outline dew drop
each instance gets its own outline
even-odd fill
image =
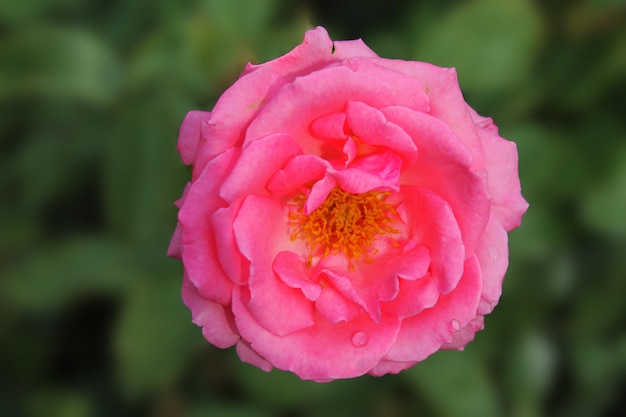
[[[360,348],[366,346],[369,341],[369,337],[366,333],[362,331],[357,331],[352,337],[352,343],[354,347]]]
[[[499,260],[500,256],[500,253],[497,247],[493,246],[488,251],[490,260],[495,262],[495,261]]]
[[[452,322],[450,323],[454,331],[456,331],[460,330],[460,322],[458,320],[454,319],[450,321]]]

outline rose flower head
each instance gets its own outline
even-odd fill
[[[248,64],[238,80],[220,96],[212,111],[189,111],[181,126],[178,147],[183,163],[193,166],[191,178],[178,202],[178,223],[167,254],[183,261],[182,297],[208,342],[223,349],[235,345],[240,359],[269,372],[273,367],[295,373],[302,379],[320,381],[401,372],[441,349],[462,349],[483,326],[483,318],[497,305],[508,263],[508,231],[518,226],[528,205],[521,195],[515,144],[500,137],[492,119],[480,116],[464,101],[454,69],[438,67],[427,63],[380,58],[360,40],[333,42],[323,27],[307,31],[303,43],[282,57],[259,65]]]

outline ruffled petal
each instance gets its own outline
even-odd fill
[[[480,315],[474,319],[466,326],[456,331],[452,335],[452,341],[443,345],[442,344],[442,349],[453,350],[463,350],[465,346],[469,343],[474,340],[475,334],[478,331],[482,330],[484,327],[484,316]]]
[[[494,215],[492,214],[475,254],[482,270],[483,278],[483,289],[480,303],[478,313],[483,315],[491,312],[497,304],[502,292],[502,287],[503,281],[508,265],[508,235]]]
[[[347,61],[340,64],[334,64],[298,78],[281,88],[256,116],[248,128],[245,141],[250,142],[274,132],[285,132],[295,139],[302,148],[304,154],[320,155],[325,159],[333,159],[336,155],[335,151],[329,156],[323,154],[323,146],[328,143],[317,139],[310,130],[311,122],[325,115],[344,111],[347,101],[359,101],[376,108],[394,105],[411,105],[409,96],[398,97],[398,92],[391,89],[390,85],[376,77],[348,66]]]
[[[203,120],[200,128],[201,136],[198,145],[194,167],[192,174],[194,179],[198,177],[208,162],[215,156],[231,148],[242,146],[247,125],[253,120],[266,103],[285,82],[281,76],[270,68],[263,68],[250,74],[243,76],[224,92],[215,105],[208,120]]]
[[[243,285],[248,281],[249,275],[249,262],[240,252],[235,239],[233,228],[233,224],[241,204],[240,200],[228,206],[216,210],[211,219],[214,231],[217,250],[219,261],[225,273],[235,285]]]
[[[337,140],[346,140],[346,134],[345,130],[346,115],[344,112],[336,112],[321,116],[313,121],[310,126],[311,133],[317,138],[328,141]]]
[[[398,126],[387,121],[382,112],[363,103],[350,101],[347,105],[346,115],[349,128],[356,137],[362,142],[370,145],[381,146],[396,152],[403,162],[403,169],[407,169],[414,164],[417,157],[417,148],[411,137],[402,129]]]
[[[287,224],[287,210],[279,201],[266,197],[251,195],[244,200],[233,225],[236,241],[241,252],[250,262],[250,277],[248,283],[250,291],[250,299],[246,306],[252,316],[266,329],[277,335],[284,335],[313,324],[313,305],[299,289],[291,288],[279,279],[272,268],[273,260],[279,252],[291,248]]]
[[[202,298],[198,293],[197,289],[189,280],[186,273],[183,278],[182,293],[182,297],[183,301],[191,311],[193,323],[202,327],[203,336],[211,343],[220,348],[226,348],[235,344],[240,338],[236,328],[230,306],[226,307],[221,304]]]
[[[478,263],[474,256],[465,262],[465,272],[458,286],[451,292],[440,297],[436,305],[413,317],[407,318],[402,321],[402,327],[395,344],[389,351],[385,359],[400,362],[417,362],[424,359],[439,349],[446,343],[451,343],[453,339],[452,334],[464,327],[475,318],[482,287],[482,278]]]
[[[396,374],[413,366],[418,362],[401,362],[382,360],[374,367],[367,373],[373,376],[382,376],[388,374]]]
[[[467,107],[476,125],[481,142],[485,151],[486,162],[487,180],[490,194],[492,198],[492,210],[507,232],[521,225],[522,216],[528,208],[528,204],[521,195],[521,188],[518,170],[518,156],[516,144],[499,137],[497,128],[493,123],[491,118],[486,118],[479,115],[472,109]]]
[[[384,316],[379,323],[372,322],[367,315],[361,315],[348,322],[331,323],[320,317],[313,326],[283,336],[279,336],[269,331],[255,320],[246,307],[249,299],[244,287],[236,287],[233,299],[233,309],[237,325],[244,339],[250,343],[250,347],[262,358],[277,368],[295,373],[303,380],[327,381],[332,379],[351,378],[365,374],[380,361],[396,339],[400,326],[399,320],[390,316]]]
[[[314,155],[297,155],[288,161],[284,168],[279,170],[271,177],[267,187],[272,194],[282,196],[292,196],[298,193],[302,187],[309,183],[323,178],[327,170],[331,166],[328,162]]]
[[[456,70],[452,68],[444,68],[423,62],[396,60],[380,58],[373,60],[376,64],[387,67],[414,77],[424,89],[429,98],[430,109],[428,113],[447,124],[463,145],[472,154],[471,171],[476,172],[484,172],[485,166],[485,159],[482,145],[478,137],[474,123],[466,108],[466,104],[459,85]]]
[[[300,289],[308,300],[313,301],[317,300],[322,292],[322,288],[319,283],[314,282],[311,278],[311,269],[306,267],[304,259],[292,252],[283,251],[278,254],[273,264],[273,269],[281,280],[289,287]]]
[[[449,204],[439,196],[429,190],[417,188],[407,187],[401,193],[406,197],[404,201],[398,208],[400,216],[405,217],[410,237],[421,245],[425,246],[430,251],[430,273],[437,282],[439,292],[446,294],[454,289],[462,276],[464,267],[465,249],[457,220]]]
[[[331,286],[325,285],[322,289],[321,293],[315,302],[316,311],[324,317],[328,321],[332,323],[346,322],[351,320],[358,316],[362,311],[362,309],[351,301],[348,300]]]
[[[260,64],[248,64],[244,71],[244,75],[258,71],[261,69],[268,68],[277,73],[282,77],[291,81],[296,77],[303,74],[307,74],[339,58],[333,56],[333,42],[330,38],[326,30],[322,27],[317,27],[306,32],[303,42],[286,54],[273,60]]]
[[[201,125],[209,119],[212,113],[203,111],[194,110],[189,112],[188,112],[181,125],[178,138],[177,147],[182,160],[186,165],[190,165],[195,162],[198,145],[201,138]]]
[[[382,109],[387,119],[403,128],[415,141],[419,151],[418,160],[411,170],[402,174],[401,182],[431,190],[446,200],[454,212],[462,234],[467,256],[473,253],[489,218],[491,202],[485,177],[470,170],[472,156],[463,145],[448,126],[431,116],[405,108],[396,106]]]
[[[267,194],[267,185],[271,177],[279,170],[293,157],[300,154],[301,150],[288,134],[276,133],[250,143],[242,149],[241,155],[229,175],[224,181],[220,189],[220,194],[226,201],[231,202],[250,194]]]
[[[266,372],[270,372],[273,368],[271,364],[260,356],[251,348],[249,343],[244,340],[240,340],[236,346],[236,351],[239,357],[243,362],[248,363]]]
[[[225,274],[219,260],[211,217],[216,210],[225,205],[224,201],[218,196],[218,188],[239,154],[235,148],[217,156],[207,164],[208,170],[193,182],[179,211],[179,221],[182,227],[181,242],[183,263],[190,280],[196,287],[203,298],[226,305],[230,299],[232,283]]]

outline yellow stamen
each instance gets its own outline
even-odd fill
[[[331,254],[336,255],[341,253],[350,258],[359,259],[364,255],[366,261],[372,262],[371,256],[378,254],[378,249],[372,247],[373,242],[381,235],[397,234],[398,230],[392,227],[397,215],[395,207],[385,201],[390,192],[371,191],[361,194],[351,194],[337,187],[332,190],[323,204],[307,216],[304,212],[305,195],[300,194],[293,200],[297,208],[288,214],[289,224],[292,228],[290,240],[302,239],[306,240],[310,247],[311,252],[307,259],[307,264],[311,264],[313,256],[320,256],[324,258]]]

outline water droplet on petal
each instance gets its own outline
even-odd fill
[[[366,346],[369,341],[369,337],[366,333],[362,331],[357,331],[352,337],[352,343],[354,347],[360,348]]]
[[[450,321],[452,322],[450,323],[454,331],[456,331],[460,330],[460,322],[458,320],[454,319]]]
[[[488,251],[490,259],[495,262],[495,261],[499,260],[500,256],[500,252],[497,247],[493,246]]]

